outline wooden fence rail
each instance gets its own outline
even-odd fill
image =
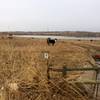
[[[64,66],[63,68],[57,68],[49,67],[48,70],[49,70],[48,73],[48,78],[50,78],[49,71],[53,71],[62,72],[62,75],[65,76],[67,72],[72,71],[96,71],[97,75],[100,70],[100,67],[96,67],[88,68],[68,68]]]
[[[94,71],[92,70],[96,71],[100,71],[100,67],[96,67],[88,68],[69,68],[65,67],[61,68],[57,68],[49,67],[49,70],[54,71],[60,72],[67,71]]]
[[[68,81],[68,83],[73,84],[73,83],[78,84],[76,83],[81,84],[100,84],[100,80],[79,80],[75,81]]]

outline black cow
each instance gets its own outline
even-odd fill
[[[56,44],[57,39],[56,38],[54,39],[49,38],[47,39],[47,43],[48,45],[52,44],[54,47],[55,42]]]

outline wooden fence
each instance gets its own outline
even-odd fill
[[[77,84],[75,83],[84,84],[92,84],[90,85],[94,84],[93,91],[93,95],[95,100],[97,100],[98,95],[98,91],[100,82],[100,80],[98,80],[98,76],[100,71],[100,67],[96,66],[95,66],[91,68],[68,68],[65,66],[62,68],[57,68],[49,67],[48,65],[47,75],[48,73],[48,79],[51,79],[50,74],[49,72],[52,71],[61,72],[63,77],[65,77],[67,73],[67,72],[78,71],[95,71],[96,73],[96,75],[95,80],[91,80],[81,81],[76,80],[78,81],[68,81],[68,83],[74,83]],[[100,77],[100,76],[99,75],[99,77]]]

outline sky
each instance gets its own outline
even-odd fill
[[[0,31],[87,31],[100,32],[100,0],[0,0]]]

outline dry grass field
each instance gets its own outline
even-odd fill
[[[91,94],[87,92],[84,86],[85,85],[75,84],[70,84],[69,85],[68,80],[73,80],[82,78],[82,74],[84,77],[84,72],[68,72],[66,76],[63,79],[62,74],[63,73],[57,72],[50,72],[50,80],[48,80],[47,75],[47,70],[48,66],[51,66],[55,68],[61,68],[64,66],[66,66],[70,68],[87,66],[92,67],[92,65],[95,65],[95,62],[91,55],[96,53],[99,52],[100,48],[100,41],[86,41],[62,40],[58,40],[55,46],[48,46],[46,41],[45,39],[17,38],[9,39],[3,38],[5,39],[0,39],[0,100],[92,100],[88,98]],[[44,58],[44,52],[48,52],[49,57],[48,60]],[[93,78],[94,77],[89,74],[88,73],[89,78]]]

